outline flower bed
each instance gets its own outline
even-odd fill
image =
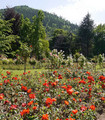
[[[51,72],[37,73],[36,73],[32,75],[30,71],[21,75],[17,75],[13,77],[11,77],[11,72],[7,71],[6,76],[2,75],[1,73],[0,82],[0,119],[14,119],[21,120],[19,119],[28,120],[80,120],[98,120],[98,116],[103,113],[104,113],[105,107],[105,77],[100,73],[99,72],[95,73],[91,72],[91,73],[85,70],[79,68],[79,69],[71,67],[67,68],[62,67],[56,71]]]

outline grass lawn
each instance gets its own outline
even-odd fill
[[[24,70],[24,65],[23,64],[19,65],[13,65],[15,64],[11,65],[0,65],[0,73],[6,75],[6,71],[10,71],[12,75],[13,76],[23,74]],[[37,71],[38,72],[50,71],[50,69],[46,69],[43,67],[38,68],[40,69],[35,69],[35,67],[31,65],[30,66],[28,63],[26,72],[31,71],[32,75],[33,74]],[[96,71],[100,71],[101,73],[101,70],[104,74],[105,72],[105,67],[103,67],[103,68],[98,65],[97,64],[95,68],[94,66],[94,71],[96,68]]]
[[[10,71],[12,75],[13,76],[23,74],[24,70],[1,70],[0,73],[6,75],[6,71]],[[31,71],[32,75],[33,74],[37,71],[38,72],[42,72],[46,70],[43,68],[41,69],[29,69],[25,72]]]
[[[23,74],[24,70],[24,64],[20,64],[18,65],[12,64],[6,65],[2,64],[4,65],[0,65],[0,73],[6,75],[6,71],[10,71],[12,75],[13,76]],[[36,71],[39,72],[47,71],[47,68],[46,71],[44,67],[41,67],[35,68],[35,66],[28,64],[27,63],[26,69],[27,67],[26,72],[31,71],[31,72],[33,75]]]

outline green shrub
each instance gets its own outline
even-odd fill
[[[78,59],[79,64],[82,68],[84,66],[86,62],[86,58],[84,57],[85,56],[81,54],[79,58]]]
[[[77,62],[78,62],[78,58],[80,57],[80,53],[78,52],[77,51],[74,55],[74,61]]]
[[[30,58],[29,62],[31,65],[35,65],[37,62],[35,58]]]
[[[4,54],[0,54],[0,60],[5,59],[8,57]]]
[[[23,64],[24,63],[21,57],[18,55],[16,59],[14,61],[15,64]]]
[[[35,66],[35,68],[39,69],[42,68],[42,63],[39,61],[38,61]]]
[[[72,55],[68,56],[67,57],[66,64],[70,66],[71,65],[73,64],[73,60]]]
[[[2,60],[0,60],[0,65],[2,65]]]
[[[7,65],[9,62],[9,60],[8,59],[4,59],[3,58],[2,63]]]
[[[66,60],[63,60],[62,63],[62,65],[66,65]]]
[[[9,64],[14,64],[14,60],[12,59],[7,59],[9,60],[8,63]]]

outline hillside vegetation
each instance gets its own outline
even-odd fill
[[[73,32],[73,33],[77,33],[76,32],[78,28],[78,26],[74,24],[73,24],[66,20],[61,17],[56,16],[58,15],[53,14],[43,11],[45,16],[43,20],[43,25],[45,26],[47,34],[50,36],[51,36],[55,29],[62,29]],[[25,19],[26,17],[30,19],[31,22],[32,20],[32,18],[35,14],[37,17],[37,14],[39,10],[38,9],[34,9],[27,6],[18,6],[14,7],[15,11],[19,13],[24,15]],[[4,13],[4,10],[6,9],[1,9],[0,12],[3,13]]]
[[[21,45],[22,46],[27,46],[26,48],[30,46],[32,47],[32,52],[31,56],[33,55],[38,60],[49,56],[48,52],[56,48],[58,51],[63,50],[65,54],[65,59],[68,55],[72,54],[72,55],[76,54],[81,53],[86,57],[89,59],[93,58],[97,58],[97,55],[101,54],[103,57],[105,53],[104,45],[105,47],[105,24],[100,24],[97,26],[95,26],[94,20],[91,19],[91,15],[89,13],[85,15],[79,26],[73,24],[66,20],[62,18],[57,16],[58,15],[48,13],[41,10],[32,9],[27,6],[17,6],[13,8],[9,8],[0,10],[1,14],[2,12],[2,17],[0,14],[0,49],[1,53],[5,54],[10,58],[16,57],[17,50],[19,50]],[[23,49],[24,51],[24,47],[20,49]],[[23,45],[26,44],[28,45]]]

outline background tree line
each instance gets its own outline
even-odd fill
[[[44,12],[44,16],[45,16],[43,20],[43,25],[46,29],[45,30],[48,36],[51,37],[53,32],[54,32],[55,29],[63,29],[69,31],[73,31],[71,32],[76,33],[77,29],[78,29],[78,25],[70,23],[70,22],[66,20],[61,17],[56,16],[58,15],[53,14],[43,11]],[[17,6],[15,7],[14,8],[15,12],[21,14],[25,15],[24,16],[24,18],[29,18],[31,22],[33,21],[32,18],[35,14],[37,18],[38,14],[38,10],[37,9],[33,9],[27,6]],[[5,10],[6,9],[1,9],[0,11],[2,14]]]
[[[102,54],[104,53],[105,55],[105,47],[104,49],[105,43],[105,24],[101,24],[97,26],[95,26],[94,22],[91,18],[90,14],[88,13],[83,19],[76,34],[66,31],[59,29],[57,29],[53,35],[52,39],[50,43],[50,48],[53,49],[55,48],[59,50],[60,49],[64,50],[66,54],[73,54],[77,52],[80,52],[81,53],[88,58],[93,57],[95,55]]]
[[[7,8],[4,13],[3,15],[3,19],[0,19],[0,25],[1,29],[0,30],[1,34],[0,38],[2,44],[1,45],[1,52],[4,53],[10,57],[15,57],[17,51],[21,46],[24,42],[25,45],[27,42],[27,46],[31,46],[32,48],[32,55],[33,55],[38,59],[39,59],[43,56],[47,56],[47,55],[49,51],[49,43],[47,39],[46,41],[46,36],[45,29],[43,25],[42,21],[44,18],[44,14],[41,10],[39,11],[38,12],[38,16],[33,16],[32,20],[34,21],[30,22],[29,18],[24,18],[24,16],[19,14],[20,13],[16,13],[13,8]]]
[[[95,55],[105,53],[104,45],[105,43],[105,24],[101,24],[97,26],[94,25],[94,21],[91,18],[90,14],[88,13],[83,19],[80,25],[77,27],[67,21],[66,22],[61,18],[57,17],[53,18],[54,17],[51,18],[50,14],[48,14],[42,11],[41,10],[37,11],[37,15],[33,16],[30,21],[29,17],[24,17],[24,15],[22,15],[15,11],[16,7],[15,8],[8,8],[5,10],[1,10],[4,11],[1,17],[0,18],[0,51],[5,54],[9,57],[15,57],[17,51],[23,43],[28,45],[27,46],[33,47],[32,48],[32,55],[33,55],[38,59],[40,59],[47,56],[48,58],[48,52],[53,49],[57,49],[58,51],[63,50],[65,53],[65,55],[73,54],[77,52],[79,52],[89,58],[94,56]],[[27,10],[27,6],[22,6],[23,8]],[[46,25],[44,27],[45,22],[43,21],[48,21]],[[17,9],[19,9],[19,7],[21,12],[21,5],[20,8],[18,5]],[[54,28],[51,24],[55,24]],[[45,14],[49,15],[46,18]],[[64,26],[62,27],[57,27],[57,25],[59,26]],[[55,22],[56,21],[57,24],[56,25]],[[50,35],[49,33],[48,31],[50,31]],[[27,16],[29,15],[28,13]],[[50,24],[51,26],[48,25]],[[69,28],[71,29],[66,29]]]

